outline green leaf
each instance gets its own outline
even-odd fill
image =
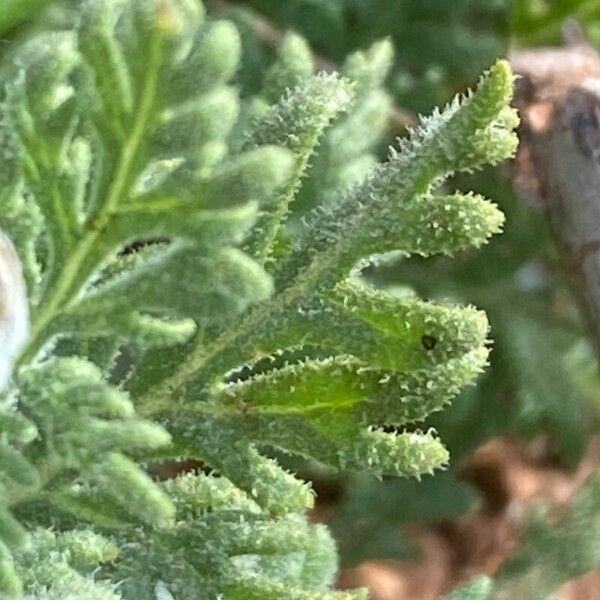
[[[600,529],[600,480],[596,477],[592,477],[575,496],[568,510],[559,521],[553,523],[544,510],[539,510],[532,515],[524,534],[525,543],[518,553],[511,558],[501,571],[496,584],[499,597],[527,597],[534,600],[546,598],[563,583],[579,576],[597,566],[600,561],[600,546],[598,533]]]
[[[491,597],[492,589],[492,581],[487,577],[481,576],[476,578],[466,585],[446,596],[445,595],[445,600],[487,600]]]
[[[449,194],[439,186],[454,173],[501,160],[514,152],[516,116],[508,107],[513,79],[507,64],[500,60],[482,80],[478,90],[429,118],[381,165],[373,166],[372,151],[384,126],[390,103],[381,87],[392,59],[387,41],[350,57],[343,70],[355,83],[335,74],[314,76],[310,52],[302,40],[289,35],[266,79],[266,93],[274,100],[282,86],[289,89],[269,108],[260,98],[242,103],[233,79],[240,57],[240,39],[229,22],[208,22],[197,0],[84,0],[61,7],[66,20],[49,32],[41,28],[14,45],[1,73],[0,137],[4,151],[0,179],[0,222],[20,253],[29,287],[32,334],[0,409],[0,580],[5,593],[32,597],[146,600],[150,597],[346,599],[364,597],[362,592],[332,592],[336,563],[334,543],[324,527],[310,523],[305,513],[315,500],[311,488],[265,455],[273,448],[317,460],[335,469],[418,477],[446,464],[449,455],[434,431],[415,431],[412,426],[443,406],[464,386],[472,383],[486,362],[488,322],[472,307],[448,307],[376,290],[363,283],[361,269],[388,254],[431,256],[481,245],[501,228],[502,216],[490,202],[474,194]],[[345,172],[327,190],[328,201],[300,221],[290,212],[323,140],[343,150]],[[196,473],[165,484],[154,479],[158,461],[191,458],[219,474]],[[350,148],[343,132],[364,132],[364,140]]]
[[[295,159],[292,177],[287,185],[277,196],[270,205],[264,207],[246,243],[245,248],[249,255],[264,263],[270,259],[279,228],[300,185],[301,179],[325,129],[337,115],[347,109],[352,99],[352,89],[348,81],[340,78],[336,74],[330,75],[320,74],[309,79],[292,89],[288,90],[281,100],[253,124],[245,147],[262,146],[266,144],[277,144],[287,148],[292,152]]]
[[[498,62],[481,82],[478,90],[427,120],[388,160],[331,205],[313,212],[289,255],[275,267],[275,292],[272,300],[249,311],[234,328],[226,328],[211,341],[190,344],[151,386],[145,386],[146,373],[155,378],[160,367],[151,360],[138,371],[131,388],[143,413],[166,416],[171,396],[180,397],[175,438],[202,456],[206,446],[237,438],[316,458],[339,469],[369,469],[375,472],[418,476],[446,463],[447,453],[433,435],[413,433],[389,434],[370,426],[401,425],[424,419],[431,411],[438,410],[464,386],[473,381],[486,361],[487,320],[471,308],[452,308],[421,303],[414,297],[396,298],[358,283],[360,269],[372,255],[392,252],[426,255],[454,252],[470,246],[479,246],[501,227],[502,215],[491,203],[473,194],[440,195],[436,189],[451,170],[468,169],[513,153],[515,119],[504,110],[512,90],[512,76],[505,63]],[[218,467],[235,481],[238,474],[223,463]],[[244,480],[244,489],[251,490],[255,482]],[[260,499],[268,507],[270,498]]]

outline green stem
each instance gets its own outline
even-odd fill
[[[40,350],[48,335],[48,327],[59,314],[63,308],[76,294],[84,283],[91,268],[88,259],[107,230],[116,208],[126,192],[131,178],[131,171],[144,136],[145,130],[152,112],[156,96],[161,52],[161,35],[155,35],[149,49],[148,66],[142,91],[141,102],[130,134],[124,144],[113,180],[108,190],[106,199],[96,214],[88,221],[87,230],[64,265],[58,278],[35,315],[32,325],[29,344],[19,360],[19,364],[30,362]]]

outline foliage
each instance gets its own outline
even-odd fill
[[[429,256],[481,245],[502,226],[502,214],[482,196],[439,189],[451,173],[497,163],[514,152],[516,116],[508,107],[513,80],[507,63],[498,61],[479,83],[478,90],[434,113],[359,181],[286,230],[290,241],[280,244],[282,227],[324,130],[365,89],[376,89],[382,67],[356,56],[346,69],[357,83],[336,75],[295,76],[305,50],[297,43],[288,51],[300,60],[280,61],[264,94],[273,101],[282,82],[298,83],[273,104],[242,112],[232,80],[241,53],[238,35],[231,23],[208,20],[196,0],[84,0],[74,3],[69,23],[12,45],[2,70],[0,223],[19,251],[29,291],[32,334],[1,404],[0,447],[2,498],[0,509],[0,584],[6,596],[37,598],[237,598],[345,599],[362,593],[329,592],[335,572],[335,551],[327,530],[306,521],[312,490],[261,452],[266,446],[313,458],[336,469],[418,477],[446,464],[447,451],[432,431],[421,432],[412,425],[443,406],[485,366],[488,325],[483,313],[471,307],[448,306],[379,291],[361,278],[361,270],[391,252]],[[200,460],[220,474],[195,473],[163,483],[151,479],[144,465],[178,456]]]
[[[456,462],[492,436],[509,434],[527,438],[547,433],[558,458],[567,465],[576,464],[586,447],[587,437],[597,422],[598,382],[595,363],[562,280],[542,215],[516,198],[501,176],[489,172],[452,182],[460,187],[474,187],[495,197],[509,217],[503,237],[481,251],[425,263],[421,260],[394,262],[370,270],[369,279],[380,287],[405,294],[407,284],[429,298],[473,301],[487,310],[495,337],[490,367],[476,387],[466,390],[449,409],[427,420],[442,436]],[[273,3],[256,0],[245,2],[280,26],[292,28],[308,37],[324,57],[347,65],[357,45],[367,47],[380,37],[388,36],[399,49],[389,82],[399,105],[422,108],[433,103],[435,96],[422,92],[425,78],[405,78],[404,69],[416,74],[429,67],[445,75],[431,87],[436,93],[467,78],[470,62],[453,47],[453,41],[471,44],[475,61],[486,54],[474,45],[483,38],[465,35],[438,35],[438,45],[430,43],[422,28],[439,18],[439,26],[448,29],[474,21],[484,11],[496,12],[496,24],[509,20],[507,7],[488,3],[475,9],[472,2],[463,14],[453,3],[440,8],[436,3],[406,7],[400,2],[378,11],[379,3],[297,1]],[[381,483],[362,476],[344,480],[344,500],[333,525],[344,565],[366,559],[409,556],[413,550],[408,541],[393,530],[411,521],[440,520],[473,506],[459,499],[469,497],[469,488],[451,476],[438,477],[415,490],[412,481],[387,479]],[[309,199],[326,204],[331,181],[339,178],[337,185],[351,185],[354,165],[368,164],[371,153],[381,147],[382,131],[374,118],[369,131],[372,137],[339,121],[326,134],[293,209],[300,220],[305,209],[302,192],[310,189]],[[588,34],[594,39],[596,3],[566,1],[542,7],[542,3],[513,2],[512,33],[519,43],[546,42],[557,37],[566,13],[582,16]],[[244,38],[249,74],[272,63],[268,49],[258,44],[249,27]],[[377,85],[370,87],[372,114],[384,120],[390,109],[389,99]],[[495,28],[495,53],[500,52],[510,33],[501,26]],[[439,512],[431,511],[433,485],[437,495],[450,499]],[[243,12],[230,10],[229,14],[243,27],[252,21]],[[344,120],[350,125],[361,107],[357,101]],[[359,150],[363,141],[371,146],[362,154],[348,155],[346,149]],[[243,78],[244,88],[253,91],[257,77]],[[285,42],[274,64],[285,61]],[[305,57],[305,72],[295,74],[300,78],[310,71],[310,60]],[[385,46],[375,43],[368,52],[384,51]],[[390,10],[402,12],[402,19],[390,18]],[[295,33],[287,36],[297,45],[301,43]],[[487,589],[487,582],[473,584]],[[455,11],[450,19],[444,10]]]
[[[583,26],[585,33],[596,46],[600,41],[600,8],[595,0],[562,0],[551,2],[547,0],[537,0],[533,2],[526,0],[518,0],[513,3],[511,19],[511,30],[514,36],[522,43],[529,45],[535,44],[560,43],[566,19],[575,19]]]
[[[433,422],[443,433],[455,455],[465,456],[478,445],[495,435],[516,435],[527,438],[544,433],[548,433],[555,451],[565,464],[574,464],[580,459],[593,424],[592,400],[597,394],[597,383],[590,382],[592,388],[588,392],[574,376],[577,371],[569,361],[580,344],[584,360],[592,361],[589,351],[582,342],[582,332],[573,307],[565,297],[565,287],[550,249],[549,233],[538,215],[516,198],[510,189],[495,176],[477,176],[476,186],[483,191],[494,190],[501,205],[511,217],[499,242],[483,250],[480,256],[466,255],[452,264],[444,260],[437,261],[425,277],[419,263],[399,269],[392,264],[373,276],[381,284],[392,285],[402,275],[402,281],[430,297],[459,298],[466,295],[485,308],[495,332],[491,366],[477,388],[465,394],[445,415],[443,421]]]
[[[331,524],[332,531],[339,546],[340,556],[343,566],[353,566],[367,560],[394,558],[410,559],[418,555],[418,549],[401,533],[402,527],[415,522],[436,522],[457,518],[475,510],[479,503],[474,489],[455,478],[450,471],[420,481],[392,479],[374,485],[372,477],[365,474],[355,475],[345,486],[345,497]],[[355,540],[362,540],[359,545]]]
[[[389,36],[397,52],[389,84],[400,105],[418,111],[427,111],[468,82],[498,56],[504,54],[508,30],[508,3],[503,0],[488,2],[477,0],[456,0],[451,3],[437,0],[421,3],[408,0],[373,0],[366,2],[359,0],[288,0],[284,2],[272,2],[268,0],[244,0],[238,4],[249,6],[266,16],[280,27],[293,29],[305,36],[316,51],[326,57],[341,63],[348,53],[369,46],[375,41]]]
[[[507,597],[523,596],[534,600],[547,598],[560,584],[576,577],[596,567],[600,561],[600,549],[598,532],[600,528],[600,480],[597,476],[587,482],[577,495],[566,513],[558,519],[549,518],[543,509],[532,517],[524,537],[525,541],[524,545],[499,574],[496,586],[500,593]]]
[[[377,162],[377,153],[387,129],[392,103],[390,96],[383,86],[393,64],[394,52],[391,42],[387,40],[374,42],[369,48],[348,54],[341,68],[341,74],[353,82],[354,101],[323,135],[318,152],[309,165],[301,188],[291,209],[298,220],[312,208],[332,203],[340,191],[361,180]],[[310,50],[305,41],[295,34],[288,34],[284,39],[275,61],[266,72],[263,95],[258,97],[281,94],[290,84],[282,80],[273,90],[273,73],[294,71],[296,83],[315,73],[314,61],[307,62],[303,72],[297,66],[288,64],[299,54],[312,58]]]
[[[502,569],[494,581],[486,577],[479,577],[446,597],[446,600],[508,600],[514,598],[526,598],[530,600],[546,600],[563,583],[579,576],[597,566],[600,561],[600,551],[598,531],[600,527],[600,480],[597,476],[591,478],[577,494],[567,512],[558,519],[549,517],[543,507],[539,507],[536,513],[531,516],[524,538],[524,544]]]
[[[490,171],[466,179],[461,177],[453,184],[464,189],[474,188],[495,196],[508,217],[505,236],[482,252],[466,253],[452,260],[439,259],[423,270],[421,262],[390,264],[371,271],[371,280],[388,288],[410,285],[428,297],[473,302],[486,309],[495,331],[491,367],[477,388],[467,391],[442,419],[434,419],[433,426],[443,429],[454,453],[464,454],[492,436],[506,434],[530,437],[544,431],[550,435],[556,452],[566,464],[573,464],[580,458],[592,423],[599,386],[594,375],[581,382],[578,371],[594,362],[572,305],[565,298],[566,290],[542,214],[518,200],[502,177]],[[301,219],[307,204],[304,198],[320,203],[327,202],[331,187],[350,185],[371,162],[385,141],[385,123],[390,117],[390,98],[380,84],[385,77],[391,80],[395,101],[404,106],[406,99],[392,84],[397,64],[415,51],[415,63],[424,67],[435,44],[420,44],[428,39],[413,33],[438,19],[441,26],[449,28],[482,19],[486,10],[495,13],[496,35],[506,41],[510,31],[500,23],[509,21],[508,8],[492,3],[467,2],[449,18],[443,10],[455,10],[455,3],[439,8],[435,2],[422,7],[397,3],[383,11],[364,3],[297,0],[287,3],[273,3],[254,0],[246,3],[279,23],[296,29],[314,41],[327,59],[333,58],[347,65],[365,52],[351,53],[360,39],[381,67],[380,76],[367,87],[365,96],[352,107],[344,123],[340,120],[324,137],[322,149],[309,170],[293,212]],[[436,60],[449,72],[458,54],[450,50],[454,37],[445,34],[443,50]],[[386,46],[374,40],[387,35],[401,51],[396,52],[396,63],[386,58]],[[249,54],[257,54],[255,37],[248,33],[243,39]],[[255,57],[248,70],[269,64],[263,48],[260,59]],[[418,86],[412,89],[428,109],[433,100],[420,93]],[[353,20],[354,11],[361,15],[350,35],[346,29]],[[228,11],[244,26],[244,14],[232,10]],[[390,18],[390,10],[402,12],[403,19]],[[460,83],[469,75],[466,71],[452,79]],[[563,11],[578,8],[566,1]],[[512,12],[517,15],[520,3],[514,3]],[[474,36],[460,35],[464,44]],[[502,42],[497,43],[495,53],[502,52]],[[563,409],[564,401],[571,407],[567,415]],[[514,26],[520,42],[526,41]],[[473,56],[485,56],[479,48]],[[531,376],[541,370],[544,376]],[[525,5],[533,12],[531,2]]]
[[[0,14],[0,33],[3,35],[27,21],[31,19],[45,4],[49,3],[49,0],[5,0],[2,7],[2,11]]]

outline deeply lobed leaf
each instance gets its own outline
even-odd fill
[[[423,122],[386,162],[365,172],[374,160],[369,155],[389,107],[380,87],[391,60],[391,46],[385,42],[350,57],[343,72],[356,83],[334,75],[312,75],[312,62],[303,40],[289,36],[266,82],[265,96],[273,98],[290,87],[272,107],[254,103],[255,114],[240,143],[234,141],[241,103],[231,80],[240,56],[239,36],[229,23],[208,21],[196,0],[82,0],[74,4],[75,22],[59,31],[40,32],[16,47],[3,72],[0,133],[6,158],[1,170],[0,219],[20,252],[29,288],[32,334],[0,411],[0,587],[15,597],[24,588],[33,598],[83,594],[98,599],[163,597],[349,599],[362,593],[329,592],[336,566],[333,542],[323,527],[310,525],[302,512],[314,502],[311,489],[263,454],[270,446],[317,460],[337,469],[420,477],[445,464],[449,456],[433,431],[402,431],[442,407],[486,364],[486,316],[470,307],[447,307],[373,289],[361,281],[361,268],[389,253],[429,256],[481,245],[502,226],[502,216],[490,202],[474,194],[447,194],[439,185],[455,171],[473,169],[509,156],[515,148],[515,115],[508,108],[513,78],[502,60],[483,78],[477,91]],[[371,119],[375,125],[360,147],[345,150],[352,167],[322,196],[328,200],[301,223],[290,213],[329,125],[346,111],[324,142],[324,155]],[[198,474],[161,485],[137,461],[194,458],[218,470],[222,478]],[[111,539],[84,537],[83,521],[107,532]],[[107,563],[100,572],[120,587],[96,579],[90,565]],[[52,544],[64,549],[45,561],[40,554]],[[70,532],[50,536],[50,524]],[[15,516],[26,515],[27,529]],[[37,560],[30,577],[23,572]]]

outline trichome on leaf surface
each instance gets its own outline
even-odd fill
[[[234,81],[241,51],[237,30],[228,22],[209,19],[196,0],[90,0],[70,3],[58,27],[50,24],[8,48],[1,67],[0,225],[18,250],[27,284],[32,330],[0,403],[0,585],[4,597],[118,599],[351,599],[365,593],[331,591],[336,569],[335,546],[326,528],[306,520],[314,499],[310,487],[269,458],[269,448],[310,458],[339,471],[366,470],[374,474],[419,477],[445,465],[449,456],[434,432],[416,430],[414,424],[444,407],[461,388],[473,382],[486,363],[488,326],[485,315],[473,307],[441,305],[376,289],[361,278],[361,269],[387,256],[449,254],[484,243],[502,226],[502,213],[478,194],[450,192],[442,185],[452,174],[499,162],[515,152],[517,115],[509,108],[513,76],[506,61],[496,62],[473,91],[425,119],[358,182],[328,194],[328,200],[291,225],[290,205],[302,191],[303,177],[326,129],[353,104],[363,85],[378,85],[390,63],[391,48],[386,42],[353,56],[347,77],[331,74],[301,76],[303,45],[289,43],[262,100],[241,100]],[[158,482],[148,475],[147,464],[192,458],[215,470]]]

